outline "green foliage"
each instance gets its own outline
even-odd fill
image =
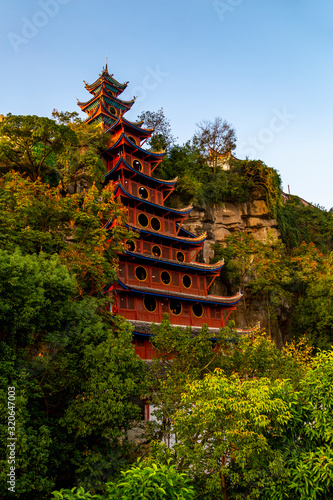
[[[99,499],[103,498],[99,495],[92,495],[88,492],[85,492],[84,488],[80,487],[80,488],[73,487],[75,488],[69,489],[62,489],[59,491],[53,491],[52,494],[53,495],[52,499],[55,500],[72,500],[87,499],[94,498]]]
[[[229,160],[230,170],[223,170],[219,168],[212,168],[208,165],[206,157],[197,141],[188,142],[183,146],[177,145],[171,148],[162,163],[154,173],[157,177],[169,179],[179,176],[175,192],[171,197],[170,204],[177,206],[183,203],[194,203],[198,205],[205,205],[214,203],[219,204],[228,201],[243,203],[255,198],[265,198],[271,211],[275,215],[277,208],[281,203],[281,179],[275,170],[268,167],[261,161],[251,161]]]
[[[332,256],[327,262],[324,268],[324,272],[316,275],[316,280],[308,283],[306,293],[301,297],[298,300],[293,317],[293,330],[298,334],[302,333],[306,334],[313,344],[320,348],[330,349],[333,343],[333,286],[332,263]]]
[[[333,491],[333,462],[332,441],[333,437],[332,398],[333,376],[333,351],[319,353],[312,362],[312,369],[308,370],[300,384],[301,390],[298,395],[298,404],[295,409],[293,421],[289,425],[289,429],[285,434],[285,443],[280,443],[284,456],[284,460],[288,474],[287,481],[277,482],[268,489],[268,498],[274,499],[295,498],[303,500],[325,500],[332,497]]]
[[[319,207],[311,205],[306,205],[298,198],[294,196],[290,196],[287,201],[280,206],[277,212],[277,218],[284,243],[290,248],[296,247],[303,242],[308,243],[313,242],[321,251],[328,252],[332,250],[333,230],[333,224],[332,211],[327,211]]]
[[[78,142],[75,134],[68,126],[56,123],[52,120],[48,118],[35,116],[17,116],[9,114],[0,125],[0,168],[3,173],[14,169],[34,182],[39,178],[45,181],[56,178],[56,157],[64,151],[66,146],[75,146]]]
[[[52,331],[60,331],[71,310],[70,301],[76,287],[75,280],[69,276],[67,268],[59,262],[59,258],[55,255],[50,257],[44,254],[36,255],[23,255],[18,249],[12,254],[0,249],[0,320],[2,327],[0,337],[1,341],[12,347],[22,348],[37,342]]]
[[[178,441],[175,446],[175,450],[180,460],[180,469],[188,471],[198,485],[202,485],[202,498],[219,498],[231,488],[235,499],[237,493],[247,492],[249,498],[259,498],[264,487],[272,481],[271,468],[276,468],[276,462],[280,460],[280,452],[274,449],[276,440],[282,436],[283,430],[292,418],[290,407],[296,404],[296,396],[288,382],[279,380],[273,382],[265,378],[243,381],[236,375],[227,378],[224,373],[218,370],[213,374],[209,374],[201,381],[195,381],[187,386],[182,397],[183,406],[174,416],[174,427],[178,435]]]
[[[70,403],[61,422],[67,428],[67,432],[74,433],[77,438],[85,438],[96,435],[111,441],[126,436],[126,432],[140,415],[139,407],[130,400],[137,396],[143,381],[143,364],[141,360],[133,355],[134,351],[132,344],[132,328],[120,317],[116,317],[114,326],[119,335],[109,332],[107,338],[97,346],[87,345],[84,350],[82,364],[86,379],[82,384],[82,389]]]
[[[81,120],[76,112],[72,113],[53,111],[52,115],[59,124],[66,127],[75,135],[76,139],[75,144],[66,141],[65,146],[57,157],[58,164],[57,166],[61,175],[62,184],[71,192],[77,192],[85,188],[89,187],[95,182],[100,187],[106,173],[106,169],[103,163],[100,155],[106,149],[109,139],[102,128],[98,125],[88,124]]]
[[[258,241],[252,234],[247,234],[239,231],[233,235],[227,236],[223,245],[215,245],[215,260],[225,259],[225,266],[222,272],[222,278],[228,283],[232,283],[234,287],[240,288],[243,294],[243,300],[245,312],[245,316],[247,320],[247,305],[250,299],[258,299],[265,305],[268,321],[268,329],[270,334],[271,325],[275,323],[285,303],[288,303],[291,297],[291,290],[293,283],[294,271],[290,259],[286,254],[285,247],[281,241],[268,238],[263,242]]]
[[[84,292],[96,293],[108,282],[115,278],[117,256],[115,250],[115,244],[120,244],[128,232],[124,229],[125,211],[115,200],[112,191],[106,187],[100,192],[95,185],[84,192],[71,195],[63,193],[60,187],[50,187],[40,181],[32,182],[23,178],[15,172],[11,172],[0,178],[0,247],[12,250],[19,246],[24,254],[43,251],[50,254],[57,252],[61,259],[76,276],[80,295]],[[111,230],[106,229],[104,222],[111,219],[115,222]],[[109,244],[112,237],[113,245]]]
[[[194,488],[189,484],[190,482],[185,473],[178,473],[174,465],[166,464],[154,464],[148,465],[143,461],[139,461],[129,469],[121,472],[122,476],[117,482],[108,484],[106,499],[111,500],[135,500],[139,499],[154,500],[162,499],[169,500],[191,500],[195,498]]]
[[[80,121],[65,114],[59,114],[60,125],[50,120],[16,117],[5,122],[1,154],[14,147],[13,158],[19,152],[21,162],[15,166],[16,171],[6,172],[12,164],[1,156],[2,174],[0,181],[0,318],[1,324],[0,343],[0,408],[2,423],[6,421],[6,387],[16,386],[16,454],[17,498],[27,500],[45,500],[53,488],[66,486],[76,480],[77,484],[94,491],[103,490],[106,481],[118,474],[121,468],[128,466],[136,456],[127,438],[127,431],[140,414],[135,399],[142,389],[144,367],[135,354],[128,325],[116,318],[114,323],[108,311],[110,299],[103,296],[103,287],[115,278],[117,266],[117,252],[128,232],[124,229],[125,211],[114,199],[112,188],[99,189],[93,181],[100,181],[99,139],[93,136],[98,132],[85,130]],[[5,447],[0,453],[0,496],[6,495],[8,465]],[[87,183],[85,191],[74,193],[70,186],[80,168],[86,169],[83,177]],[[7,441],[7,426],[0,424],[1,442]],[[63,158],[71,159],[71,170],[66,173]],[[58,177],[51,187],[47,182],[54,173]],[[63,136],[61,144],[51,142],[59,134]],[[14,127],[13,140],[9,140],[10,127]],[[113,227],[107,230],[106,223],[110,219]]]

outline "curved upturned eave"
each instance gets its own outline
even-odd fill
[[[118,190],[121,190],[125,196],[138,202],[141,203],[151,206],[154,208],[161,209],[165,211],[173,213],[178,215],[181,216],[187,215],[189,213],[193,210],[193,206],[191,204],[190,206],[183,209],[176,210],[165,206],[156,204],[148,201],[141,198],[136,197],[126,191],[122,184],[119,181],[116,185],[115,193],[114,191],[115,196],[118,196]]]
[[[195,262],[192,263],[175,261],[170,259],[167,259],[151,256],[147,254],[141,254],[141,253],[125,251],[124,255],[125,254],[134,257],[138,259],[153,261],[153,262],[158,263],[166,264],[177,267],[188,268],[204,272],[217,272],[221,270],[224,265],[224,261],[217,262],[216,264],[203,264]]]
[[[130,128],[135,130],[141,133],[142,136],[149,137],[154,130],[153,128],[151,129],[144,129],[137,125],[127,120],[123,117],[124,116],[118,118],[117,122],[116,122],[109,128],[104,132],[108,132],[112,130],[122,121],[124,124],[129,126]]]
[[[135,150],[143,153],[147,156],[151,156],[155,157],[159,159],[165,156],[165,152],[154,153],[143,149],[139,146],[133,143],[128,139],[124,133],[122,133],[118,140],[108,148],[108,149],[103,152],[103,154],[110,153],[112,150],[120,145],[122,140],[126,140],[128,145],[132,146]]]
[[[115,119],[108,111],[102,103],[100,102],[96,109],[92,115],[87,117],[87,118],[84,123],[88,123],[93,120],[96,119],[99,114],[106,116],[111,119]]]
[[[135,101],[135,99],[134,99],[130,101],[125,101],[117,98],[110,93],[102,86],[99,92],[87,102],[82,102],[78,101],[77,103],[78,105],[81,109],[82,110],[86,112],[85,109],[86,108],[91,105],[94,101],[101,99],[102,96],[108,97],[109,99],[114,101],[114,102],[119,104],[129,110],[131,108]]]
[[[199,236],[191,238],[175,236],[170,236],[163,233],[153,231],[138,227],[132,224],[124,224],[126,227],[141,233],[166,239],[170,241],[174,241],[178,243],[182,243],[191,244],[194,246],[198,246],[202,245],[207,238],[207,234],[206,232]],[[111,223],[108,222],[105,226],[107,230],[110,227]]]
[[[157,289],[146,287],[140,287],[131,285],[127,285],[118,278],[116,285],[117,289],[117,283],[119,287],[125,291],[129,291],[134,293],[138,293],[144,295],[150,295],[156,297],[166,297],[172,299],[178,299],[183,301],[194,302],[200,302],[212,305],[228,306],[232,305],[236,305],[241,299],[243,295],[239,294],[229,297],[223,297],[208,295],[203,296],[197,295],[192,295],[187,293],[175,292],[169,293],[165,290]],[[104,291],[108,292],[108,289]]]
[[[106,179],[109,174],[116,172],[119,168],[119,166],[122,162],[126,167],[127,169],[133,172],[146,179],[155,181],[160,184],[163,184],[167,186],[172,186],[176,184],[178,180],[178,176],[174,179],[170,180],[164,180],[152,177],[145,174],[135,169],[127,163],[124,159],[125,158],[120,158],[120,159],[117,163],[114,168],[110,170],[106,175],[105,173],[105,177]]]
[[[128,83],[121,84],[120,82],[119,82],[105,70],[103,70],[103,71],[95,82],[91,84],[84,82],[85,84],[85,88],[89,91],[90,91],[100,84],[102,83],[103,77],[112,85],[119,89],[120,91],[124,91],[127,87]]]

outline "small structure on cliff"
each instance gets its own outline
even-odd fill
[[[185,327],[190,326],[197,329],[206,323],[212,330],[212,336],[218,333],[220,328],[225,326],[230,315],[241,298],[241,293],[231,297],[223,297],[209,294],[210,288],[223,266],[223,262],[212,264],[202,264],[194,260],[201,249],[206,238],[206,233],[197,236],[184,229],[183,225],[192,209],[192,205],[178,210],[165,206],[167,199],[174,189],[177,179],[167,181],[155,178],[152,173],[163,160],[164,152],[153,152],[145,150],[142,145],[152,135],[153,129],[142,129],[142,122],[135,123],[125,119],[124,114],[130,109],[134,101],[122,101],[118,96],[126,89],[126,84],[121,84],[110,75],[106,67],[96,81],[90,85],[86,84],[86,88],[93,96],[88,102],[78,104],[88,115],[87,122],[100,123],[110,138],[109,147],[103,154],[108,170],[105,182],[114,182],[116,195],[128,209],[128,227],[137,232],[139,238],[125,242],[125,252],[119,255],[120,261],[118,280],[112,289],[115,294],[116,306],[119,313],[134,324],[134,339],[136,352],[144,359],[150,359],[155,355],[149,339],[152,323],[161,323],[164,313],[169,313],[171,324]]]
[[[208,165],[212,168],[218,168],[226,171],[230,170],[230,160],[234,160],[238,161],[239,159],[234,156],[230,151],[226,153],[219,153],[211,148],[209,148],[209,158],[207,162]]]

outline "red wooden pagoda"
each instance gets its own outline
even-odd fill
[[[107,66],[93,85],[86,84],[86,88],[93,96],[87,103],[77,103],[88,115],[87,122],[99,122],[110,136],[109,147],[103,155],[107,163],[108,172],[106,176],[106,182],[114,181],[116,195],[128,209],[128,227],[137,232],[139,238],[125,242],[125,251],[120,256],[118,280],[113,288],[116,292],[117,312],[134,324],[134,339],[136,352],[144,359],[150,359],[155,355],[149,339],[151,323],[161,323],[164,314],[168,312],[172,325],[191,326],[194,331],[205,323],[211,328],[213,337],[225,324],[242,296],[222,297],[209,294],[209,289],[223,266],[223,262],[210,265],[196,262],[195,258],[201,249],[207,235],[195,236],[184,229],[183,224],[193,207],[174,209],[165,205],[166,200],[175,188],[177,179],[164,180],[153,177],[153,172],[162,161],[165,153],[147,151],[142,146],[154,130],[142,128],[142,122],[134,123],[125,119],[123,115],[130,109],[134,101],[121,101],[118,96],[126,89],[126,84],[120,84],[108,73]]]

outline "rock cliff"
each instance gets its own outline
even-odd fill
[[[211,244],[218,243],[222,243],[225,237],[238,231],[242,231],[253,234],[258,240],[263,241],[267,238],[268,234],[272,237],[278,239],[280,236],[277,220],[271,218],[268,207],[264,199],[257,199],[250,202],[240,204],[228,202],[218,205],[212,205],[205,208],[199,207],[194,208],[184,226],[189,231],[197,235],[207,232],[207,239],[204,244],[203,253],[197,257],[204,262],[209,263],[210,259],[214,257],[214,251]],[[268,323],[265,307],[257,301],[252,301],[248,306],[246,312],[242,300],[236,312],[232,313],[231,319],[235,320],[237,327],[242,328],[254,326],[259,322],[263,328],[267,329]],[[223,295],[228,295],[238,290],[231,290],[230,287],[220,279],[215,281],[211,291],[212,294]],[[282,335],[279,327],[275,326],[272,330],[272,335],[278,344],[282,344]],[[279,321],[283,323],[284,318],[281,317]]]

